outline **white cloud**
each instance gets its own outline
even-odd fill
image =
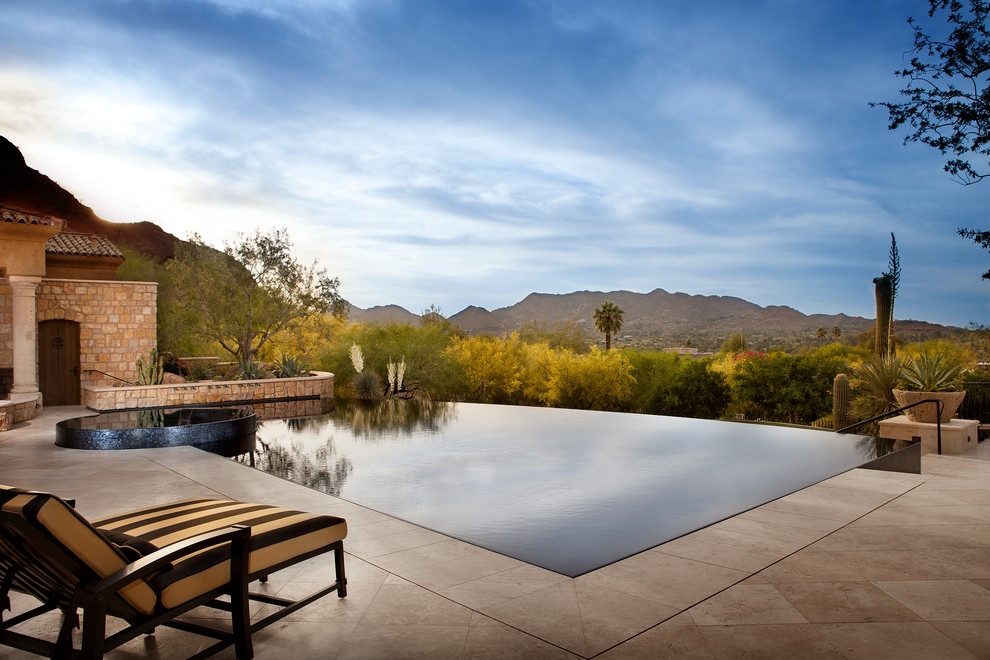
[[[342,279],[344,292],[361,306],[396,302],[416,311],[436,302],[452,314],[467,304],[509,306],[528,292],[619,288],[733,294],[764,304],[802,305],[807,298],[844,312],[858,304],[862,280],[884,262],[890,230],[928,279],[917,287],[941,301],[956,297],[954,319],[969,319],[968,307],[985,308],[986,290],[979,287],[981,252],[953,236],[954,225],[979,225],[988,193],[947,188],[933,159],[891,141],[887,152],[863,124],[861,92],[880,75],[873,43],[859,42],[851,52],[869,51],[870,69],[851,71],[855,57],[837,57],[827,75],[798,66],[816,46],[791,39],[797,10],[782,14],[757,43],[703,11],[589,4],[520,5],[527,20],[548,20],[523,35],[442,4],[364,3],[341,0],[270,3],[259,0],[204,0],[193,22],[182,4],[158,2],[159,24],[137,4],[82,5],[43,18],[48,0],[18,5],[0,34],[0,132],[22,148],[30,164],[60,182],[102,216],[115,221],[152,220],[181,237],[194,229],[217,246],[240,231],[287,226],[301,260],[319,259]],[[958,259],[963,246],[970,260],[938,277],[938,263]],[[785,61],[771,58],[782,37],[795,56]],[[458,30],[466,26],[486,44],[476,51]],[[57,57],[33,44],[57,37],[61,45]],[[825,91],[816,83],[855,79]],[[961,286],[972,271],[976,286]]]

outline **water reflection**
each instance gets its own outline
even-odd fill
[[[295,441],[288,447],[278,442],[268,442],[258,439],[255,451],[237,457],[233,459],[243,464],[247,464],[279,477],[334,496],[340,496],[344,485],[353,470],[353,465],[349,458],[339,454],[332,435],[320,447],[305,446]],[[308,420],[287,420],[291,422],[306,421]]]
[[[338,400],[332,413],[311,418],[265,421],[258,428],[258,450],[252,455],[259,469],[514,558],[574,577],[856,467],[880,454],[886,447],[868,437],[803,429],[643,415],[523,407],[389,400],[381,402]]]
[[[418,435],[437,435],[456,418],[456,411],[453,404],[447,402],[404,400],[391,399],[379,402],[360,400],[341,400],[331,419],[335,427],[347,429],[354,437],[371,442],[380,442],[387,439],[391,440]]]
[[[339,497],[354,468],[353,461],[340,450],[334,432],[346,435],[345,444],[356,439],[367,444],[401,441],[439,434],[456,416],[455,405],[443,402],[390,400],[376,402],[360,400],[337,399],[332,412],[317,416],[282,420],[269,420],[262,423],[262,432],[254,452],[235,458],[240,462],[313,489]]]
[[[319,434],[329,428],[344,431],[355,438],[372,443],[388,440],[392,441],[415,436],[440,434],[457,416],[454,404],[446,402],[404,400],[391,399],[380,401],[337,399],[332,413],[313,417],[286,420],[287,429],[296,433]]]
[[[873,437],[864,437],[857,442],[857,446],[860,450],[863,456],[868,460],[879,458],[899,449],[906,447],[907,443],[879,437],[878,435]]]

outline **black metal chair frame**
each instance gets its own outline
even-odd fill
[[[106,652],[142,634],[151,634],[161,625],[209,637],[219,641],[189,659],[206,658],[232,645],[238,658],[253,658],[251,634],[334,591],[341,598],[346,596],[342,540],[297,556],[253,574],[248,574],[248,560],[251,546],[250,527],[237,525],[205,533],[168,546],[132,562],[114,574],[101,579],[94,571],[47,538],[20,516],[0,510],[0,525],[5,541],[18,547],[0,548],[0,552],[14,552],[20,561],[33,561],[35,573],[19,569],[15,562],[0,584],[0,644],[55,658],[102,658]],[[227,583],[172,609],[158,609],[147,615],[138,612],[119,595],[121,588],[171,566],[171,562],[204,549],[226,543],[230,549],[231,580]],[[271,573],[330,551],[334,552],[335,582],[297,601],[249,591],[248,585],[256,579],[264,582]],[[15,632],[9,628],[56,609],[63,611],[63,621],[55,642]],[[174,619],[200,605],[231,612],[232,632]],[[9,593],[12,589],[28,593],[43,601],[38,607],[3,621],[3,611],[10,608]],[[249,604],[253,600],[282,608],[254,623],[250,623]],[[127,620],[129,627],[106,637],[106,618],[108,614]],[[81,607],[83,614],[81,650],[73,649],[72,630],[79,626],[78,612]],[[65,584],[66,580],[77,583],[71,594],[52,585]],[[47,583],[36,578],[37,569],[51,578]],[[218,599],[229,595],[229,602]]]

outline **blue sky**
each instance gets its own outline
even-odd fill
[[[905,132],[888,132],[885,110],[869,108],[868,101],[897,100],[901,82],[893,74],[913,40],[907,17],[925,18],[928,2],[913,0],[758,1],[426,0],[5,0],[0,7],[0,133],[20,147],[29,164],[58,181],[104,218],[119,222],[148,220],[183,238],[194,230],[216,246],[259,228],[286,227],[298,257],[340,277],[342,295],[359,307],[396,303],[418,313],[433,303],[450,315],[471,304],[493,309],[513,304],[529,293],[616,289],[738,296],[761,305],[789,305],[803,312],[874,316],[872,279],[886,270],[891,231],[896,234],[903,274],[894,316],[957,325],[990,322],[990,282],[980,280],[990,256],[955,234],[958,227],[989,228],[990,183],[962,187],[942,171],[943,158],[929,147],[901,145]]]

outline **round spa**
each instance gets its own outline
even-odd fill
[[[229,457],[255,450],[256,416],[252,411],[239,408],[153,408],[130,411],[118,411],[64,420],[57,423],[55,445],[68,448],[104,450],[173,447],[188,445]]]

